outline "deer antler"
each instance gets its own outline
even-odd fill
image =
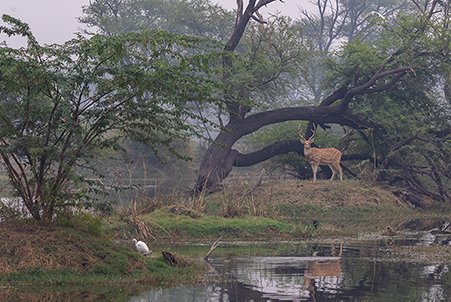
[[[313,126],[311,138],[310,136],[309,140],[312,140],[314,137],[316,133],[316,124],[314,123],[312,123]]]
[[[299,124],[297,131],[297,132],[299,136],[302,140],[306,141],[306,140],[302,134],[301,133],[301,124]]]

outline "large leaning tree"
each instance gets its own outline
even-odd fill
[[[198,38],[185,37],[160,31],[145,31],[114,36],[96,35],[90,38],[80,36],[61,45],[39,45],[27,24],[3,14],[3,24],[0,28],[0,32],[10,36],[23,36],[28,46],[17,49],[4,44],[0,46],[0,160],[16,193],[23,201],[33,218],[52,222],[56,210],[75,203],[95,184],[91,181],[89,186],[82,186],[86,180],[86,170],[92,168],[92,157],[101,150],[107,148],[117,148],[124,138],[129,137],[152,146],[166,146],[171,150],[173,141],[191,136],[198,131],[185,120],[199,118],[185,104],[193,98],[212,102],[216,84],[207,73],[213,71],[208,65],[209,60],[214,60],[209,42]],[[207,58],[204,48],[209,50]]]
[[[238,100],[249,97],[247,93],[236,89],[225,94],[228,121],[207,150],[200,165],[198,177],[195,187],[196,192],[215,190],[222,180],[236,167],[251,166],[283,153],[292,152],[302,153],[302,147],[297,140],[279,141],[254,152],[244,154],[234,148],[235,142],[265,126],[292,120],[307,120],[326,128],[328,124],[337,124],[358,130],[371,129],[382,145],[388,131],[372,117],[370,112],[359,110],[360,106],[371,104],[371,100],[388,93],[402,96],[415,97],[411,92],[416,91],[415,80],[421,77],[423,84],[430,84],[429,91],[434,90],[434,79],[441,78],[449,84],[449,8],[440,1],[428,1],[421,5],[414,1],[420,10],[411,15],[399,14],[393,22],[385,21],[380,26],[386,29],[378,38],[365,43],[358,39],[342,48],[335,58],[329,73],[335,75],[329,79],[334,91],[324,97],[318,106],[304,106],[288,107],[256,112],[250,101],[248,107]],[[258,12],[262,6],[271,4],[274,0],[247,1],[247,5],[242,1],[237,1],[236,21],[233,33],[224,48],[225,52],[235,52],[250,21],[264,23]],[[440,194],[435,194],[418,185],[418,181],[409,179],[411,187],[415,187],[418,191],[439,199],[446,199],[450,196],[444,191],[440,176],[436,176]],[[227,55],[224,60],[224,80],[226,88],[233,75],[235,61]],[[429,119],[433,118],[437,110],[430,110]],[[306,132],[306,138],[312,134],[311,125]],[[444,171],[443,166],[434,168],[438,175],[438,170]],[[445,105],[445,114],[449,114],[449,105]],[[385,159],[386,169],[392,167]],[[441,127],[446,124],[437,122],[437,126]],[[421,117],[427,119],[428,113]],[[445,130],[445,137],[450,132]],[[417,138],[407,138],[411,141]]]
[[[231,21],[231,14],[205,0],[96,0],[84,9],[85,16],[79,19],[106,34],[132,31],[138,28],[156,28],[215,39],[224,45],[222,82],[224,88],[221,95],[226,105],[221,107],[204,105],[202,115],[211,119],[216,117],[221,129],[213,138],[201,162],[195,187],[197,193],[216,190],[234,168],[254,165],[284,153],[302,154],[302,146],[296,139],[275,141],[251,153],[240,152],[238,144],[245,136],[256,132],[261,128],[289,121],[310,121],[326,129],[334,124],[352,128],[360,135],[360,141],[367,143],[371,151],[364,154],[345,154],[344,159],[369,159],[381,170],[380,179],[395,183],[405,183],[418,192],[443,200],[449,197],[446,188],[450,178],[447,167],[449,148],[445,141],[449,134],[449,40],[449,7],[441,1],[383,0],[360,1],[338,0],[317,0],[318,13],[303,11],[299,20],[293,21],[287,18],[263,18],[258,10],[276,0],[237,1],[237,9],[232,13],[236,22]],[[304,136],[311,135],[311,123]],[[293,139],[296,130],[293,126]]]

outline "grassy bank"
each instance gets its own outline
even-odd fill
[[[156,285],[188,283],[199,282],[203,277],[203,266],[199,264],[186,262],[176,267],[166,264],[160,257],[142,257],[134,248],[130,240],[116,242],[97,228],[101,227],[102,221],[89,215],[83,215],[72,220],[50,226],[31,221],[4,222],[0,224],[2,231],[0,237],[0,282],[3,286],[34,285],[44,284],[49,285],[73,285],[138,284],[142,283]]]
[[[407,222],[420,218],[447,219],[451,213],[450,205],[437,204],[421,209],[415,208],[399,199],[389,189],[358,181],[331,182],[323,181],[316,182],[291,180],[289,181],[269,182],[256,188],[245,184],[226,186],[224,191],[204,197],[168,199],[162,196],[159,200],[143,200],[138,206],[137,219],[149,227],[153,236],[159,240],[203,240],[208,242],[222,235],[226,240],[297,240],[305,238],[327,238],[343,236],[356,236],[369,233],[383,233],[389,225],[393,229],[402,229]],[[108,227],[117,238],[131,237],[137,229],[123,218],[130,214],[126,212],[111,218]],[[154,205],[149,209],[149,203]]]
[[[40,284],[65,285],[90,285],[115,284],[130,289],[130,285],[145,284],[159,285],[201,282],[205,276],[202,262],[195,260],[185,261],[184,265],[173,267],[166,264],[161,258],[161,250],[154,250],[152,257],[144,257],[138,254],[130,239],[135,238],[146,241],[151,247],[157,243],[192,242],[202,242],[208,245],[220,236],[227,241],[264,241],[273,242],[275,246],[257,247],[255,251],[236,251],[244,254],[269,255],[278,250],[277,242],[283,240],[301,241],[307,238],[325,238],[358,237],[369,233],[383,235],[389,225],[395,231],[402,231],[408,222],[420,219],[427,224],[424,228],[432,228],[434,221],[450,219],[451,211],[450,205],[436,205],[423,209],[414,208],[400,200],[388,189],[357,181],[332,182],[326,181],[281,181],[265,183],[257,187],[243,183],[226,187],[224,191],[207,196],[192,197],[184,196],[162,196],[152,199],[143,199],[135,205],[120,209],[110,216],[101,218],[90,214],[60,215],[56,224],[45,225],[32,221],[0,222],[0,283],[8,288],[18,285],[36,286]],[[182,256],[200,258],[199,254],[188,254]],[[209,248],[205,245],[202,257]]]

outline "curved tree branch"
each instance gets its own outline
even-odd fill
[[[234,157],[233,166],[238,167],[242,167],[251,166],[267,160],[273,157],[281,154],[285,154],[290,152],[294,152],[298,154],[303,155],[303,145],[297,140],[286,140],[284,141],[280,141],[254,152],[245,154],[239,152],[235,150],[231,150],[234,152]],[[372,156],[361,154],[344,154],[342,158],[343,161],[354,160],[367,160],[365,159],[373,160]]]
[[[349,104],[355,96],[374,92],[378,92],[382,91],[387,88],[391,87],[403,76],[414,69],[414,66],[410,66],[406,67],[402,67],[390,70],[383,70],[382,66],[369,80],[362,84],[354,87],[348,90],[344,96],[342,102],[340,106],[343,110],[347,108]],[[370,89],[378,80],[385,77],[393,74],[397,76],[387,85],[382,85],[381,87],[377,88]]]
[[[241,136],[251,133],[266,125],[293,120],[307,120],[322,124],[333,123],[348,126],[360,130],[370,128],[375,128],[378,126],[363,119],[359,116],[355,114],[349,109],[344,112],[337,106],[320,107],[316,106],[306,106],[304,107],[290,107],[272,110],[251,115],[245,118],[239,123],[230,127],[230,130],[234,131]]]

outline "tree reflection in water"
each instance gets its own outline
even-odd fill
[[[451,301],[451,275],[447,264],[429,265],[384,259],[378,256],[387,250],[387,242],[374,243],[359,245],[347,245],[341,248],[326,246],[320,247],[319,253],[309,257],[290,256],[272,257],[235,257],[213,258],[210,263],[216,272],[214,281],[207,285],[189,286],[175,288],[152,290],[137,297],[133,297],[130,301],[249,301]]]
[[[427,264],[405,262],[380,256],[387,251],[389,245],[397,245],[400,241],[383,239],[384,241],[353,244],[346,244],[343,248],[327,246],[315,246],[306,248],[300,244],[291,246],[279,253],[280,257],[243,257],[229,256],[211,259],[211,265],[215,272],[211,282],[205,284],[167,288],[152,288],[139,294],[130,288],[105,287],[88,289],[70,288],[59,290],[48,288],[19,291],[12,289],[0,289],[0,301],[127,301],[134,302],[153,301],[164,302],[191,301],[195,302],[216,301],[365,301],[451,301],[451,274],[449,270],[449,263],[439,264]],[[305,253],[311,255],[313,250],[315,256],[304,257]],[[410,244],[403,239],[402,245]],[[412,246],[420,241],[411,241]]]

